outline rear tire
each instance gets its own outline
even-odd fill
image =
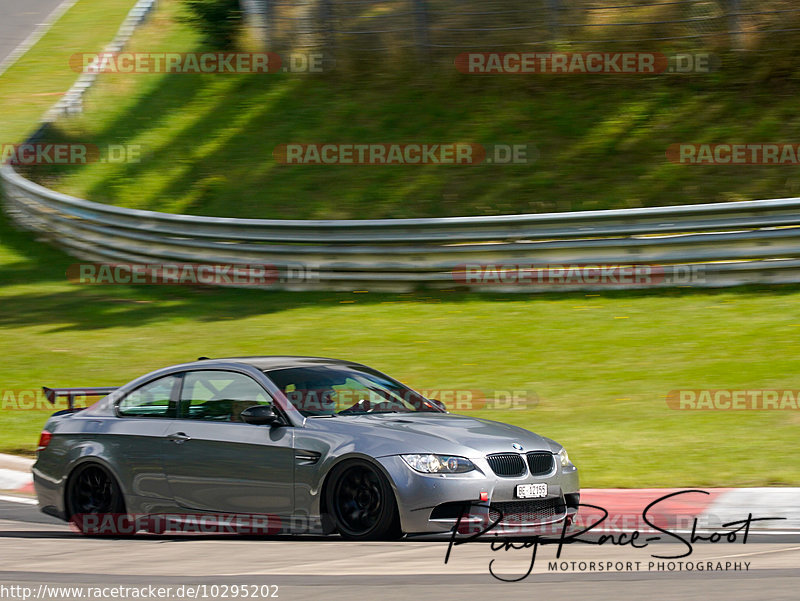
[[[69,521],[75,525],[81,534],[105,535],[118,536],[119,533],[94,532],[88,529],[89,522],[96,522],[80,516],[100,516],[108,514],[125,514],[125,507],[121,489],[116,480],[109,470],[100,464],[92,462],[82,464],[74,470],[69,479],[67,487],[66,506]],[[111,523],[119,523],[118,519],[114,519]]]
[[[326,488],[325,499],[327,509],[330,513],[336,529],[342,537],[348,540],[392,540],[401,537],[397,504],[391,485],[381,471],[368,461],[362,460],[350,460],[335,466],[329,476],[329,484]]]

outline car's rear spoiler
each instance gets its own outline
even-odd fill
[[[77,388],[57,388],[41,387],[47,399],[51,404],[55,405],[57,397],[67,397],[69,410],[73,410],[76,397],[82,396],[103,397],[115,391],[119,387],[99,387]]]

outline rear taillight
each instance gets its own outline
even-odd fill
[[[46,430],[43,430],[40,435],[37,451],[40,451],[46,448],[49,444],[52,438],[52,433]]]

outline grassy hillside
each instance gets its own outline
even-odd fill
[[[664,154],[670,144],[684,142],[797,142],[800,137],[800,117],[796,110],[797,82],[781,54],[723,55],[720,72],[700,75],[542,75],[480,76],[459,74],[452,65],[410,70],[369,63],[324,74],[193,75],[189,74],[107,74],[89,96],[85,116],[63,120],[51,139],[75,142],[139,144],[143,149],[143,161],[133,164],[94,164],[37,171],[37,176],[65,192],[118,205],[197,214],[258,217],[345,218],[431,216],[553,211],[674,204],[790,196],[800,192],[800,174],[791,166],[688,166],[669,163]],[[279,165],[272,156],[277,145],[295,142],[529,143],[537,148],[537,160],[527,165],[416,166]],[[147,52],[203,50],[196,34],[177,21],[179,4],[168,0],[135,38],[130,50]]]

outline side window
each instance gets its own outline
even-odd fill
[[[142,417],[167,417],[174,414],[170,407],[171,394],[178,378],[171,375],[156,380],[144,385],[125,396],[118,405],[118,411],[121,416]]]
[[[180,417],[187,419],[196,419],[229,422],[242,422],[241,413],[248,407],[273,403],[272,399],[264,389],[252,378],[240,373],[218,370],[202,370],[185,373],[180,402]]]

